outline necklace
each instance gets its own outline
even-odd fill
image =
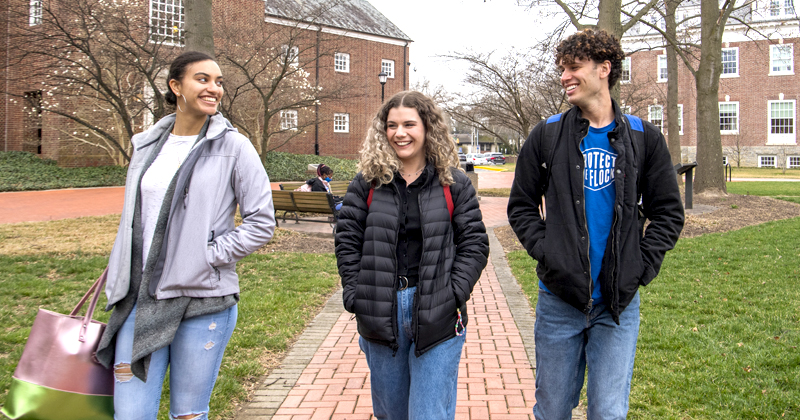
[[[424,169],[424,167],[419,170],[413,173],[404,173],[400,172],[401,175],[405,177],[410,177],[419,175]]]

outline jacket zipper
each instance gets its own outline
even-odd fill
[[[593,288],[594,288],[592,275],[591,258],[590,250],[591,246],[591,241],[589,236],[585,197],[585,192],[584,188],[581,188],[581,192],[583,211],[583,225],[586,237],[586,258],[588,262],[589,269],[588,273],[589,281],[589,299],[585,311],[588,316],[593,307]],[[585,165],[581,167],[582,171],[581,176],[583,187],[583,181],[585,169]],[[579,145],[583,142],[588,135],[588,126],[587,129],[587,135],[583,136]],[[582,158],[583,154],[579,147],[579,151]]]
[[[395,357],[399,347],[398,339],[399,333],[399,327],[397,317],[397,308],[398,304],[396,290],[393,294],[392,315],[391,314],[394,342],[392,346],[392,357]],[[398,264],[396,252],[399,240],[399,213],[398,216],[398,223],[395,232],[395,240],[394,247],[395,251],[392,256],[394,263],[395,271],[394,269],[393,286],[398,277],[397,270]],[[392,187],[394,190],[395,196],[399,196],[399,192],[396,186],[392,182]]]

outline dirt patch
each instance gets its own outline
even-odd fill
[[[725,196],[712,196],[694,195],[693,200],[693,207],[697,210],[709,210],[703,213],[698,213],[687,211],[686,222],[681,234],[681,238],[690,238],[705,234],[730,231],[753,225],[800,216],[800,205],[782,200],[773,199],[768,197],[729,194]],[[523,249],[509,225],[495,228],[495,234],[506,252]]]
[[[273,239],[266,245],[257,251],[257,253],[289,252],[306,253],[334,253],[334,239],[312,236],[299,232],[281,228],[277,228]]]

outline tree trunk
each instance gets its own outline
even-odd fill
[[[679,115],[678,100],[678,65],[677,54],[673,46],[667,46],[666,50],[668,75],[667,86],[667,118],[668,146],[672,160],[673,165],[681,163],[682,159],[681,150]],[[666,32],[670,38],[676,39],[677,26],[676,22],[675,13],[680,0],[668,0],[666,3]]]
[[[600,0],[598,8],[598,18],[597,27],[612,35],[619,41],[623,34],[623,30],[620,11],[622,6],[622,0]],[[620,87],[618,82],[615,86],[610,86],[610,96],[618,103],[620,103]]]
[[[186,51],[199,51],[215,57],[215,51],[212,20],[212,0],[184,0],[185,16],[185,41]]]
[[[725,22],[720,22],[721,18],[719,5],[716,1],[704,0],[701,4],[701,58],[695,77],[697,96],[697,162],[696,175],[694,183],[694,193],[726,194],[726,188],[722,158],[722,151],[719,120],[719,104],[718,100],[719,80],[722,66],[721,59],[721,53],[722,33]]]

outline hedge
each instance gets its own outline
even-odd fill
[[[31,153],[14,151],[10,152],[0,152],[0,192],[110,186],[124,186],[127,167],[109,166],[78,168],[63,168],[58,166],[54,160],[40,158]],[[271,181],[303,181],[310,177],[307,170],[309,164],[323,163],[334,169],[334,178],[338,180],[350,180],[356,175],[356,161],[352,160],[312,155],[300,155],[281,152],[268,152],[266,159],[266,169]]]

